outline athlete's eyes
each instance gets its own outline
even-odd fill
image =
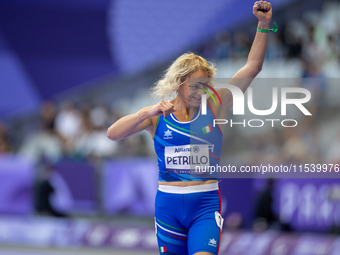
[[[199,89],[199,85],[198,84],[195,84],[188,86],[193,89]]]
[[[197,82],[199,83],[196,83],[198,86],[204,89],[207,89],[207,87],[205,83]]]
[[[206,91],[207,87],[206,85],[203,85],[203,83],[197,83],[195,84],[189,85],[190,88],[196,90],[201,89],[205,89]]]

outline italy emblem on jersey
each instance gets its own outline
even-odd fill
[[[160,251],[161,253],[165,253],[167,250],[166,246],[162,246],[164,247],[160,247]]]
[[[212,126],[210,125],[202,128],[203,134],[207,134],[212,131]]]

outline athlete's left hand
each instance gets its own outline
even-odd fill
[[[272,8],[270,2],[262,1],[258,1],[254,3],[253,10],[253,14],[257,17],[260,22],[270,22],[272,17]]]

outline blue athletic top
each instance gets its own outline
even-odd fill
[[[154,138],[154,147],[158,158],[159,174],[159,181],[171,182],[174,181],[194,181],[201,180],[218,179],[218,172],[213,173],[209,172],[209,166],[218,166],[222,147],[223,135],[218,126],[213,127],[214,115],[208,103],[207,115],[202,115],[199,107],[191,121],[187,122],[179,122],[172,113],[165,119],[162,115],[158,117],[158,121]]]

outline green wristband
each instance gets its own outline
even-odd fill
[[[261,29],[257,27],[257,31],[264,33],[267,33],[271,31],[272,32],[277,32],[278,28],[277,24],[276,23],[275,21],[274,24],[276,28],[277,29],[269,29],[267,30]]]

